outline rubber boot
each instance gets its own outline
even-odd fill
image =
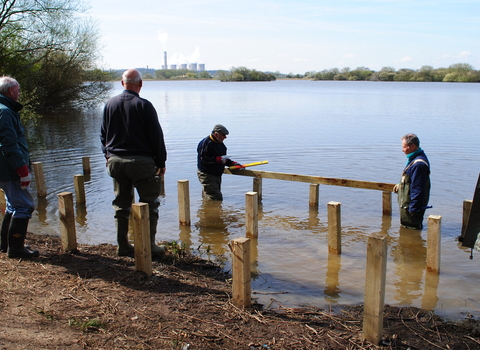
[[[117,230],[117,241],[118,245],[117,250],[117,256],[134,256],[134,246],[129,243],[128,238],[128,234],[129,222],[128,218],[116,218]]]
[[[25,239],[29,220],[28,218],[18,218],[12,217],[10,225],[8,232],[8,258],[31,258],[40,256],[38,250],[31,250],[24,246]]]
[[[12,216],[12,213],[5,213],[4,216],[2,223],[0,234],[0,251],[6,253],[8,248],[8,231],[9,229]]]
[[[163,256],[165,252],[165,246],[163,245],[157,246],[155,240],[155,235],[154,235],[152,236],[151,237],[151,252],[152,256]]]
[[[150,231],[151,247],[151,251],[152,257],[155,256],[163,256],[165,251],[165,246],[161,245],[162,246],[157,246],[155,240],[156,232],[156,228],[158,220],[157,218],[154,218],[150,220]]]

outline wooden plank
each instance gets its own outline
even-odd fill
[[[149,220],[148,203],[137,203],[132,205],[133,218],[134,224],[134,243],[135,269],[138,271],[143,271],[147,276],[151,276],[153,272],[152,266],[151,255],[150,228]]]
[[[310,184],[309,193],[309,206],[318,208],[319,204],[319,184]]]
[[[346,187],[375,190],[388,191],[392,191],[395,184],[389,183],[374,182],[354,180],[334,178],[316,176],[292,174],[275,172],[242,169],[244,170],[231,170],[226,168],[224,172],[226,174],[255,177],[269,179],[292,181],[326,185]]]
[[[363,330],[365,339],[376,345],[380,345],[382,339],[383,325],[383,315],[385,292],[387,253],[387,241],[386,236],[371,235],[368,239],[367,250],[366,272],[365,285],[364,308]]]
[[[37,196],[45,196],[47,195],[46,184],[43,169],[43,164],[40,162],[31,162],[33,173],[35,177],[36,188],[37,192]]]
[[[60,223],[61,239],[62,243],[62,247],[65,252],[72,252],[77,250],[77,242],[76,235],[75,220],[73,200],[73,194],[69,192],[63,192],[58,195],[58,204]]]
[[[179,221],[180,225],[190,225],[191,221],[190,214],[190,205],[189,184],[189,180],[178,180],[178,199],[179,217]]]
[[[255,192],[247,192],[245,197],[246,205],[246,220],[245,224],[246,232],[246,236],[252,238],[257,238],[258,236],[258,194]]]
[[[390,191],[383,191],[382,194],[382,211],[383,215],[390,216],[392,215],[392,192]]]
[[[74,175],[74,186],[76,194],[76,203],[86,203],[85,187],[84,183],[85,183],[84,179],[84,175],[80,174],[76,174],[78,175]]]
[[[327,204],[328,220],[328,249],[329,253],[341,254],[341,202],[334,202],[332,201]]]
[[[441,235],[441,216],[437,215],[430,215],[428,218],[427,245],[426,266],[427,271],[433,272],[438,274],[440,271],[440,257]]]
[[[247,308],[251,306],[251,283],[250,260],[250,239],[242,237],[231,241],[229,245],[232,252],[232,300],[234,305],[240,308]]]

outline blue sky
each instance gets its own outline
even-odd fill
[[[204,63],[207,70],[224,69],[241,66],[262,71],[302,74],[308,71],[320,71],[324,69],[349,67],[353,69],[361,66],[376,70],[386,67],[418,69],[422,66],[445,67],[455,63],[470,63],[476,70],[480,69],[480,0],[427,0],[335,0],[327,1],[317,0],[273,1],[251,0],[234,1],[222,0],[90,0],[90,9],[87,13],[97,23],[101,38],[103,60],[100,67],[117,69],[146,67],[160,69],[163,64],[164,51],[168,51],[168,64]]]

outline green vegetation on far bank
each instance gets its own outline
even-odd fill
[[[349,67],[341,69],[336,68],[320,71],[322,72],[307,72],[304,78],[315,80],[346,80],[355,81],[359,80],[372,81],[399,81],[422,82],[480,82],[480,71],[474,69],[470,64],[464,63],[459,63],[448,66],[448,68],[439,68],[435,69],[431,66],[423,66],[417,70],[403,68],[398,70],[391,67],[384,67],[377,72],[365,67],[359,67],[352,71]]]
[[[230,71],[222,70],[196,71],[191,71],[187,69],[165,69],[157,70],[153,69],[137,68],[142,73],[144,80],[207,80],[214,79],[224,81],[272,81],[280,79],[322,80],[351,81],[394,81],[417,82],[480,82],[480,71],[474,69],[470,64],[464,63],[459,63],[448,66],[448,68],[434,68],[431,66],[423,66],[417,70],[404,68],[397,70],[391,67],[384,67],[379,71],[375,71],[365,67],[358,67],[353,70],[347,67],[341,69],[337,68],[327,69],[320,71],[311,71],[304,74],[286,74],[278,72],[263,72],[242,67],[232,67]],[[121,75],[124,70],[116,70],[108,72],[114,80],[121,79]]]

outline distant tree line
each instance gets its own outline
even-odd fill
[[[232,67],[230,71],[225,71],[221,70],[217,72],[217,78],[222,81],[234,82],[247,81],[275,81],[277,76],[273,73],[267,73],[254,70],[247,69],[246,67]]]
[[[347,80],[354,81],[358,80],[371,81],[399,81],[422,82],[480,82],[480,71],[474,69],[470,64],[462,63],[458,63],[452,65],[447,68],[439,68],[435,69],[431,66],[423,66],[417,70],[403,68],[398,70],[391,67],[384,67],[377,72],[365,67],[359,67],[352,71],[349,67],[340,69],[336,68],[325,70],[318,72],[307,72],[304,78],[315,80]],[[288,75],[287,78],[299,77],[298,76]]]

